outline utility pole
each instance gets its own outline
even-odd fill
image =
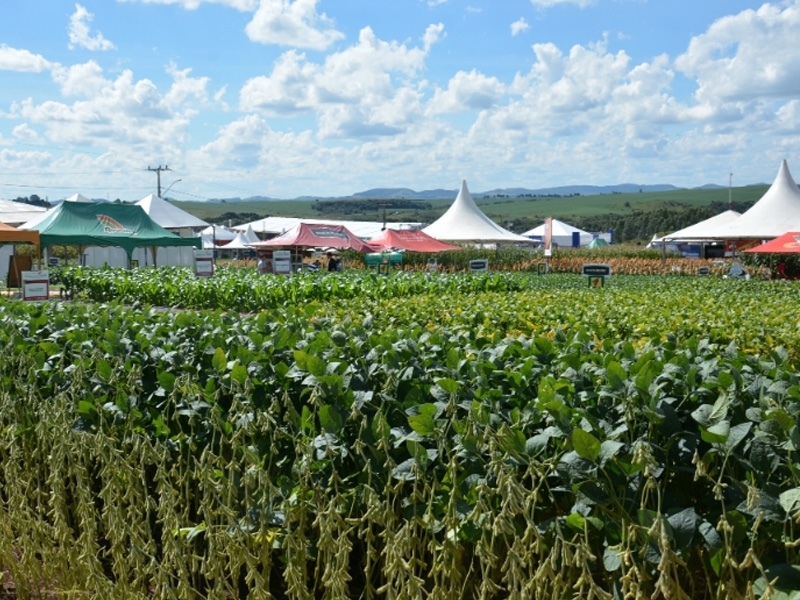
[[[166,165],[163,167],[159,166],[155,168],[148,167],[147,170],[152,171],[157,173],[157,188],[158,194],[157,194],[160,199],[161,195],[161,171],[170,171],[169,167]]]
[[[386,208],[392,203],[388,202],[375,202],[375,205],[383,208],[383,225],[381,230],[384,231],[386,230],[386,220],[387,222],[386,213]]]
[[[732,173],[730,173],[729,176],[729,196],[728,209],[732,211]]]

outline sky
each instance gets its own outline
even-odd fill
[[[423,0],[28,0],[4,3],[0,25],[0,198],[36,195],[53,201],[78,193],[91,197],[135,201],[156,190],[160,173],[162,195],[179,201],[261,196],[282,198],[343,196],[375,188],[457,189],[464,179],[473,193],[516,187],[532,189],[564,185],[669,184],[690,188],[710,184],[737,186],[772,182],[783,159],[800,175],[800,0]]]

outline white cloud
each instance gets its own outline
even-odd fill
[[[468,73],[460,70],[449,82],[446,90],[437,89],[430,103],[430,109],[433,114],[440,113],[450,113],[464,111],[489,109],[498,102],[505,92],[506,86],[496,78],[486,76],[474,70]]]
[[[260,43],[318,50],[324,50],[337,41],[344,38],[344,34],[336,30],[327,15],[316,13],[317,0],[261,0],[252,20],[246,27],[246,33],[251,40]]]
[[[60,66],[52,70],[52,78],[60,86],[62,94],[67,97],[79,96],[87,98],[102,92],[107,83],[102,69],[96,61],[89,62],[66,67]]]
[[[208,97],[207,88],[210,81],[208,77],[193,78],[189,76],[192,70],[188,68],[181,71],[174,63],[170,63],[167,68],[167,73],[173,77],[173,84],[164,99],[169,106],[176,107],[184,103],[189,98],[193,98],[202,103],[208,102]]]
[[[511,24],[511,33],[512,37],[517,36],[517,35],[530,29],[530,26],[524,18],[521,18]]]
[[[240,108],[245,111],[259,111],[269,115],[287,115],[316,110],[320,137],[353,137],[394,133],[406,126],[415,115],[421,114],[420,95],[417,85],[423,85],[415,79],[423,69],[429,46],[441,33],[441,26],[428,27],[425,37],[426,47],[421,49],[378,39],[369,27],[361,30],[357,44],[342,51],[328,55],[323,63],[311,63],[305,55],[294,50],[284,53],[276,62],[271,75],[249,79],[240,91]]]
[[[213,4],[219,4],[232,7],[243,12],[251,12],[255,11],[259,0],[117,0],[121,2],[141,2],[147,4],[151,4],[178,5],[183,7],[188,10],[196,10],[202,3]]]
[[[175,81],[165,95],[149,79],[135,80],[132,72],[126,69],[114,79],[106,79],[99,65],[92,62],[54,70],[52,79],[60,85],[63,96],[78,98],[70,104],[54,100],[37,103],[31,98],[12,104],[8,117],[24,121],[43,130],[48,143],[103,148],[122,155],[129,162],[144,155],[171,156],[181,154],[180,149],[187,140],[189,123],[197,113],[192,101],[205,102],[205,79],[192,79],[187,71],[182,71],[173,66],[168,69]]]
[[[36,142],[40,140],[38,133],[33,129],[26,123],[22,123],[22,124],[15,126],[13,130],[12,129],[12,134],[16,139],[23,140],[27,142]]]
[[[22,49],[11,48],[5,44],[0,44],[0,70],[23,72],[34,72],[36,73],[51,69],[54,65],[41,56]]]
[[[706,32],[692,39],[686,52],[676,59],[675,66],[688,76],[697,80],[698,86],[696,97],[701,103],[712,105],[739,100],[749,101],[758,98],[794,98],[800,95],[800,47],[797,43],[797,32],[800,27],[800,4],[796,2],[789,5],[764,4],[757,10],[746,10],[738,14],[725,17],[712,24]]]
[[[574,4],[581,8],[587,7],[595,3],[597,0],[531,0],[531,3],[535,6],[547,8],[562,4]]]
[[[76,3],[75,8],[76,9],[70,19],[69,34],[69,48],[82,47],[94,51],[104,51],[116,48],[113,43],[103,37],[102,33],[99,32],[95,35],[91,37],[89,25],[95,16],[88,12],[86,8],[81,5]]]

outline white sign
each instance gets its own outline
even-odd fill
[[[489,263],[488,259],[475,259],[469,261],[469,270],[472,272],[481,272],[488,271]]]
[[[194,265],[195,275],[198,277],[212,277],[214,274],[214,265],[213,250],[204,250],[196,249],[194,252]]]
[[[436,259],[430,259],[428,262],[428,271],[431,273],[436,273],[438,270],[438,265]]]
[[[49,300],[49,271],[21,271],[23,299],[27,301],[32,301]]]
[[[273,270],[274,274],[291,275],[291,252],[287,250],[277,250],[273,252]]]

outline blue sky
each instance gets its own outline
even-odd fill
[[[345,195],[377,187],[456,189],[465,178],[473,193],[508,187],[535,188],[568,184],[668,183],[691,188],[709,183],[742,185],[772,181],[783,158],[800,174],[800,0],[762,2],[735,0],[319,0],[30,0],[6,3],[0,23],[0,197],[38,195],[56,200],[75,193],[134,201],[155,190],[157,176],[147,168],[169,165],[161,180],[171,199],[186,200],[263,195],[278,198]]]

